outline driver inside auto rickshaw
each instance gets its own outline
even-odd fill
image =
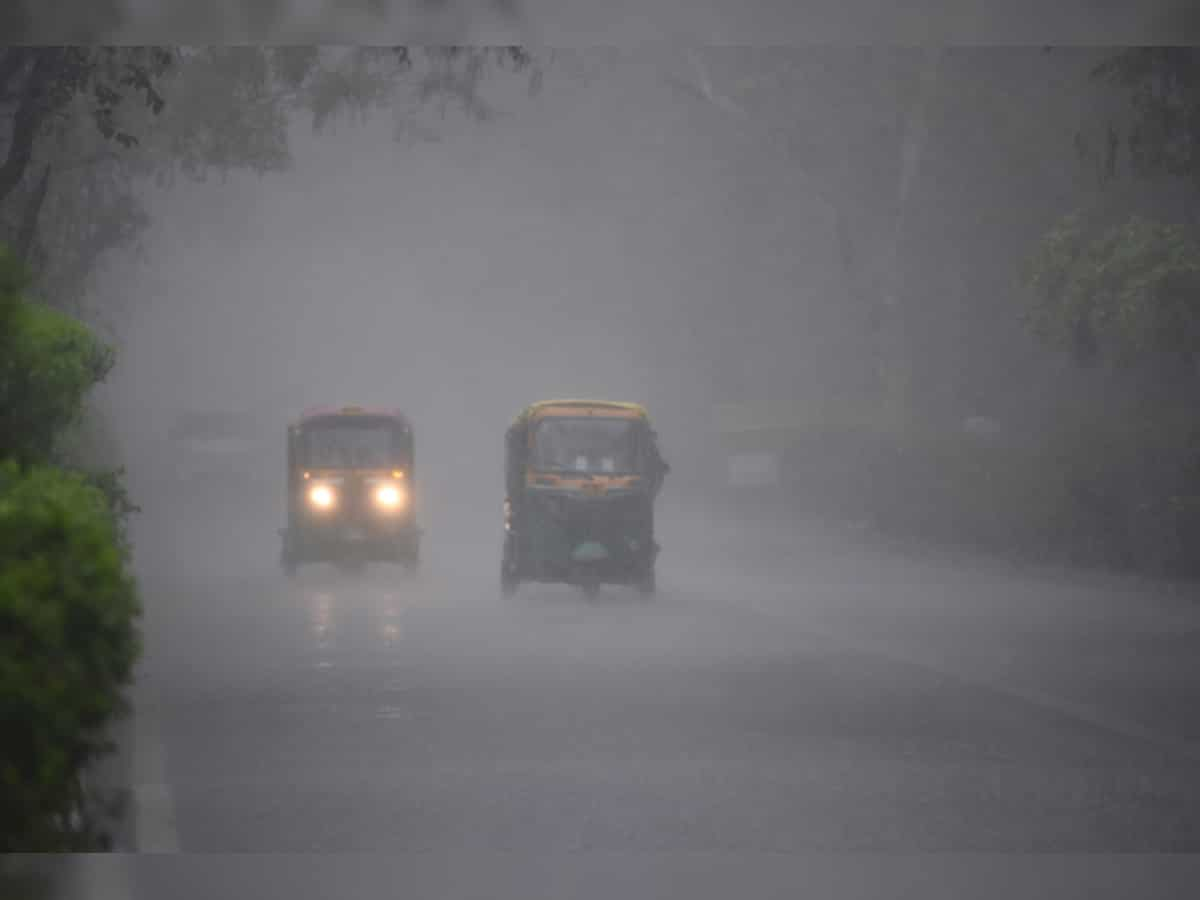
[[[583,422],[577,421],[558,421],[550,419],[541,423],[531,462],[534,468],[541,471],[575,472],[585,474],[611,474],[632,471],[635,464],[636,449],[632,433],[621,424],[616,427],[602,419]]]

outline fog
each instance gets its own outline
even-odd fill
[[[683,476],[696,475],[685,448],[708,442],[713,380],[744,354],[732,347],[716,360],[695,345],[696,320],[712,310],[788,302],[799,282],[802,300],[837,288],[827,214],[806,204],[805,190],[778,176],[766,190],[745,187],[730,167],[737,141],[702,104],[680,100],[652,59],[610,62],[596,54],[589,79],[566,74],[535,100],[516,88],[498,96],[499,116],[491,123],[423,116],[432,140],[396,139],[390,117],[314,136],[302,121],[293,127],[295,166],[289,172],[150,191],[146,201],[155,224],[125,292],[120,362],[110,387],[124,433],[161,437],[173,415],[190,408],[253,410],[274,428],[282,464],[283,423],[308,405],[361,403],[401,407],[416,423],[424,483],[431,495],[475,497],[485,517],[498,510],[503,429],[524,405],[549,396],[629,398],[649,405],[670,456]],[[787,355],[787,337],[771,346],[769,333],[758,336],[757,353]]]
[[[489,120],[405,105],[316,133],[299,113],[288,128],[294,162],[287,171],[139,188],[153,228],[98,288],[116,302],[120,355],[104,395],[144,507],[168,511],[172,448],[163,441],[175,415],[194,410],[235,410],[261,420],[258,493],[237,498],[258,540],[271,541],[282,522],[283,425],[309,406],[359,404],[401,408],[416,423],[422,515],[444,549],[458,536],[493,534],[502,501],[502,432],[522,406],[545,397],[606,397],[647,403],[673,470],[666,502],[725,503],[730,469],[716,413],[726,403],[749,411],[751,427],[860,415],[861,396],[885,350],[871,334],[889,291],[899,287],[907,312],[914,395],[924,415],[950,433],[972,415],[997,415],[1014,432],[1057,393],[1046,385],[1055,354],[1034,344],[1020,323],[1017,276],[1046,213],[1071,203],[1039,192],[1038,184],[1062,185],[1073,120],[1052,121],[1084,85],[1088,55],[1048,57],[1033,50],[960,52],[946,62],[945,95],[959,77],[1025,104],[1043,153],[1025,169],[977,149],[970,114],[942,100],[937,137],[926,152],[907,219],[897,213],[895,195],[924,57],[916,50],[711,50],[660,49],[561,51],[546,55],[542,92],[530,94],[526,77],[498,74],[484,80]],[[729,110],[723,96],[747,77],[769,84],[774,72],[782,85],[752,108]],[[902,273],[889,287],[886,253],[897,226]],[[1068,87],[1043,103],[1040,85],[1055,77]],[[818,464],[828,470],[841,450],[826,448]],[[801,496],[792,514],[812,512]]]
[[[1123,443],[1078,425],[1098,406],[1119,431],[1113,383],[1028,327],[1022,268],[1047,228],[1098,193],[1072,149],[1077,130],[1105,101],[1090,73],[1106,49],[656,48],[541,51],[542,91],[510,72],[484,78],[489,117],[406,104],[317,131],[299,111],[287,124],[293,162],[283,171],[133,185],[151,223],[138,244],[107,257],[83,309],[101,308],[119,354],[96,405],[119,440],[134,501],[133,548],[144,601],[145,646],[121,763],[135,811],[117,845],[143,851],[274,854],[445,852],[455,860],[410,889],[434,897],[449,872],[488,896],[529,896],[530,879],[556,897],[625,895],[589,868],[600,853],[624,855],[608,876],[633,871],[668,894],[682,872],[715,895],[696,862],[728,864],[743,886],[761,884],[760,859],[814,851],[974,853],[1193,851],[1200,844],[1195,583],[1170,580],[1125,545],[1168,545],[1167,529],[1104,506],[1089,493],[1143,473]],[[660,581],[580,594],[572,585],[523,583],[515,594],[501,590],[505,429],[527,403],[566,396],[644,402],[671,468],[654,514]],[[280,568],[285,508],[285,426],[309,406],[375,405],[400,409],[414,424],[421,566]],[[171,426],[188,412],[233,412],[255,420],[254,447],[227,481],[186,482]],[[209,890],[164,866],[125,892]],[[460,864],[501,850],[520,860],[495,885]],[[313,886],[242,873],[258,896],[304,897]],[[750,486],[737,473],[766,457],[777,469]],[[388,881],[362,870],[358,883],[375,896]],[[1193,557],[1181,525],[1174,560]]]

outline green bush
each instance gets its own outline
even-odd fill
[[[947,431],[909,434],[888,439],[876,452],[870,474],[870,517],[878,529],[890,534],[982,547],[997,552],[1041,555],[1045,548],[1054,504],[1053,492],[1048,489],[1048,474],[1030,447],[983,441],[966,434]]]
[[[1025,441],[989,441],[951,430],[890,434],[866,429],[809,436],[788,452],[791,501],[811,514],[868,520],[880,534],[978,548],[1008,556],[1173,576],[1200,576],[1200,431],[1200,424],[1187,408],[1172,415],[1160,408],[1139,411],[1110,404],[1099,409],[1067,408],[1043,433]]]
[[[80,779],[87,766],[108,750],[105,728],[122,709],[122,688],[129,682],[139,648],[137,595],[114,526],[109,500],[82,476],[43,466],[21,471],[14,463],[0,464],[0,735],[0,852],[91,849],[88,823],[79,819],[85,802]]]
[[[1056,530],[1071,560],[1161,575],[1200,575],[1196,549],[1200,544],[1200,427],[1189,410],[1158,409],[1073,418],[1058,427],[1047,442],[1045,467],[1054,473],[1058,490]]]
[[[8,251],[0,246],[0,457],[29,463],[49,461],[61,433],[80,420],[88,391],[106,376],[113,363],[113,351],[79,321],[43,305],[21,299],[25,284],[23,270]]]
[[[1115,224],[1097,216],[1075,213],[1064,218],[1044,236],[1028,265],[1026,276],[1031,301],[1026,313],[1027,323],[1035,337],[1085,363],[1104,362],[1130,368],[1161,366],[1164,360],[1176,360],[1190,366],[1200,348],[1200,316],[1195,299],[1200,286],[1200,234],[1195,227],[1152,221],[1135,216]]]
[[[17,459],[24,462],[40,462],[51,458],[58,435],[81,416],[86,393],[106,375],[112,363],[112,352],[81,323],[46,307],[25,303],[17,308],[11,319],[12,339],[0,361],[0,457]]]

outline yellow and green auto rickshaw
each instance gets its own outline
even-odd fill
[[[602,583],[632,585],[645,595],[655,591],[655,563],[659,549],[654,532],[654,505],[667,471],[645,408],[637,404],[599,401],[565,400],[539,402],[524,409],[506,433],[505,533],[500,583],[505,596],[512,596],[522,582],[566,583],[580,586],[590,596],[596,595]]]
[[[399,411],[345,407],[308,410],[287,429],[287,527],[282,530],[282,566],[288,575],[294,574],[300,563],[331,562],[348,569],[358,569],[370,562],[396,562],[412,570],[417,566],[421,533],[415,517],[414,440],[410,422]]]

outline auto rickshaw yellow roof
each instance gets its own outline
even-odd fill
[[[402,410],[391,408],[349,405],[345,406],[327,406],[311,407],[303,410],[295,424],[303,424],[316,419],[326,419],[341,416],[351,417],[362,416],[393,419],[405,426],[411,425]]]
[[[529,421],[546,416],[559,415],[577,415],[582,411],[590,411],[608,416],[628,418],[648,419],[648,413],[645,407],[639,404],[627,402],[577,399],[543,400],[529,405],[517,417],[516,422]]]

